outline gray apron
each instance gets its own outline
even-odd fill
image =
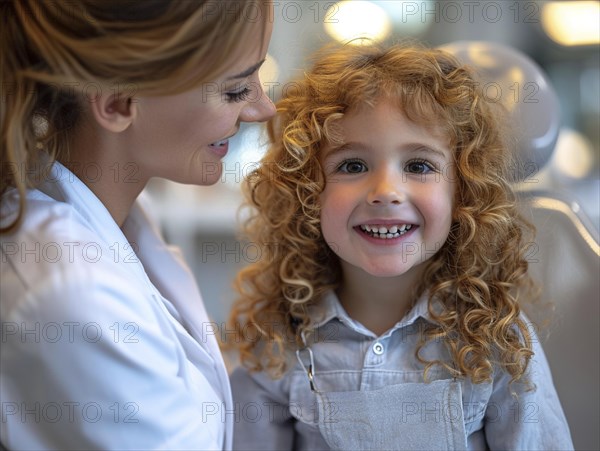
[[[315,374],[313,354],[309,346],[297,351],[298,360],[306,372],[311,389],[316,395],[318,411],[317,426],[329,447],[336,450],[444,450],[467,449],[462,401],[461,384],[455,380],[439,380],[428,383],[407,383],[392,385],[376,390],[367,391],[323,392],[319,390]],[[307,364],[303,360],[303,354]]]

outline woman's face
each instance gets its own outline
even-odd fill
[[[137,165],[138,175],[145,180],[155,176],[186,184],[209,185],[216,183],[221,175],[221,159],[228,153],[228,139],[238,131],[241,122],[258,122],[268,120],[275,112],[274,105],[262,89],[258,74],[259,67],[265,59],[273,24],[267,22],[266,29],[258,23],[255,29],[255,38],[248,41],[241,57],[236,58],[236,62],[217,80],[181,94],[169,96],[135,98],[136,117],[128,131],[130,139],[128,158]]]

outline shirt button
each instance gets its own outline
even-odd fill
[[[384,352],[384,346],[380,343],[378,342],[373,345],[373,352],[377,355],[382,355]]]

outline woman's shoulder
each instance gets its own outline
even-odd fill
[[[25,208],[21,224],[17,229],[0,237],[4,249],[6,243],[18,242],[23,243],[49,243],[59,239],[67,240],[86,239],[93,238],[93,232],[86,223],[85,219],[80,215],[75,206],[66,202],[56,199],[38,190],[27,190],[25,197]],[[11,190],[1,197],[2,214],[0,225],[4,227],[13,222],[16,218],[19,207],[19,198],[16,190]]]
[[[136,298],[142,299],[141,289],[120,261],[114,260],[119,251],[108,243],[103,242],[72,205],[58,201],[38,191],[28,193],[24,220],[18,229],[0,237],[1,257],[2,263],[0,271],[2,282],[0,289],[2,296],[2,320],[8,320],[20,310],[26,309],[34,315],[44,316],[44,311],[52,310],[56,313],[63,311],[67,317],[71,312],[81,310],[81,315],[90,316],[98,309],[105,310],[115,307],[119,300],[127,298],[129,303],[135,303]],[[9,212],[3,219],[10,220],[11,209],[15,200],[2,198],[3,211]]]
[[[17,229],[0,237],[3,263],[7,263],[18,271],[23,271],[23,279],[31,279],[28,275],[35,274],[36,278],[40,276],[39,271],[46,269],[56,272],[68,266],[69,273],[78,272],[85,269],[85,263],[99,260],[95,255],[93,258],[90,247],[97,247],[101,245],[96,235],[78,213],[74,206],[67,203],[58,201],[38,191],[34,191],[27,196],[25,213],[21,224]],[[3,225],[14,220],[13,209],[15,202],[10,199],[2,199],[3,210],[8,213],[3,216]]]

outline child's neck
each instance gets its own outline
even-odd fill
[[[343,282],[336,291],[341,303],[350,317],[356,320],[377,335],[380,336],[391,328],[405,316],[411,308],[414,300],[413,288],[421,276],[421,271],[418,267],[401,276],[385,278],[372,276],[357,268],[343,268]]]

